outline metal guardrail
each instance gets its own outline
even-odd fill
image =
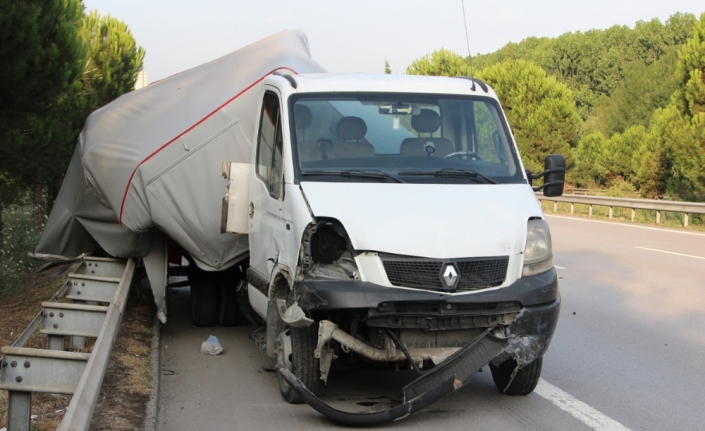
[[[604,189],[599,189],[577,188],[565,188],[564,194],[576,195],[591,196],[607,196],[610,190]],[[641,199],[639,192],[627,192],[628,197],[630,198]]]
[[[558,197],[547,197],[542,194],[537,193],[537,198],[541,201],[550,201],[554,202],[554,213],[557,212],[557,204],[560,202],[570,203],[570,213],[574,214],[574,204],[583,204],[589,206],[589,217],[592,217],[593,211],[593,205],[604,206],[609,207],[609,219],[611,220],[613,216],[613,208],[615,207],[631,209],[631,221],[633,222],[635,218],[635,214],[637,209],[656,211],[656,223],[660,224],[662,211],[684,213],[684,227],[688,226],[690,214],[705,214],[705,203],[700,203],[656,200],[594,196],[566,195]]]
[[[0,349],[4,356],[0,360],[0,390],[8,390],[8,431],[30,430],[31,396],[33,392],[73,394],[72,398],[62,422],[56,430],[84,431],[89,428],[110,354],[122,317],[135,267],[135,261],[106,258],[86,257],[81,265],[68,276],[68,280],[51,301],[42,303],[43,309],[13,345]],[[90,354],[64,351],[66,336],[72,337],[72,344],[82,346],[84,337],[97,337]],[[48,349],[38,349],[21,347],[38,327],[48,338]],[[74,303],[58,303],[57,298],[65,297]],[[96,302],[109,303],[108,307],[96,305]]]

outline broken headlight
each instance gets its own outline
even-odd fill
[[[304,232],[302,252],[302,266],[303,274],[306,278],[313,279],[344,280],[360,280],[359,272],[354,257],[354,252],[348,234],[340,222],[332,219],[323,219],[309,225]]]
[[[549,270],[553,268],[552,257],[552,245],[549,227],[546,221],[541,219],[534,219],[528,221],[526,246],[524,252],[524,263],[522,276],[529,276],[541,273]]]

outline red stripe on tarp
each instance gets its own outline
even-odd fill
[[[120,225],[124,228],[122,222],[122,218],[125,202],[131,183],[136,172],[139,167],[162,150],[199,125],[237,98],[259,83],[265,78],[278,70],[285,69],[297,74],[297,72],[288,67],[279,67],[272,70],[254,82],[204,117],[184,131],[163,145],[139,163],[133,171],[128,181],[123,197],[120,208],[119,221]]]

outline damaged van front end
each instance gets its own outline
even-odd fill
[[[375,216],[366,202],[386,193],[383,189],[361,191],[358,184],[334,185],[346,192],[340,200],[331,196],[330,185],[303,183],[302,189],[314,212],[331,216],[318,218],[304,230],[300,258],[300,269],[294,281],[289,303],[315,321],[317,332],[314,354],[321,381],[326,382],[334,360],[360,366],[390,366],[416,370],[419,377],[403,388],[403,403],[383,412],[353,413],[337,410],[321,400],[291,373],[288,363],[280,363],[279,371],[282,379],[309,405],[334,421],[350,425],[368,425],[401,419],[465,385],[473,374],[488,364],[499,390],[508,394],[524,395],[533,391],[540,375],[542,360],[556,327],[561,303],[556,272],[553,266],[548,226],[542,218],[529,216],[520,207],[538,209],[509,186],[494,190],[491,200],[498,205],[516,206],[516,211],[508,219],[484,221],[482,215],[462,214],[444,217],[465,227],[445,236],[437,230],[408,236],[403,222],[374,220]],[[446,246],[438,252],[447,256],[431,258],[396,254],[401,249],[414,251],[414,244],[433,244],[437,234]],[[392,200],[402,214],[412,210],[404,204],[406,193],[423,196],[423,187],[415,186],[415,190],[387,189],[395,194],[381,197],[379,201]],[[479,189],[466,188],[452,193],[480,206],[491,198]],[[414,214],[417,224],[425,225],[438,215],[432,212]],[[431,207],[446,198],[441,190],[423,206]],[[504,234],[494,231],[495,223],[502,223]],[[373,246],[396,253],[370,251]],[[492,246],[484,235],[493,231]],[[476,257],[457,257],[463,252]]]
[[[321,379],[326,380],[333,358],[352,352],[365,360],[408,364],[419,372],[419,377],[403,388],[403,402],[389,410],[371,413],[353,413],[340,411],[321,401],[284,367],[278,369],[283,377],[309,405],[332,420],[349,425],[371,425],[401,419],[429,405],[466,384],[474,373],[489,364],[499,389],[510,394],[531,393],[539,377],[527,379],[519,373],[527,367],[535,369],[549,345],[556,327],[560,308],[560,301],[556,272],[552,269],[541,274],[520,279],[502,290],[460,297],[423,292],[409,293],[390,292],[388,288],[364,282],[307,280],[297,286],[301,304],[313,314],[324,311],[329,315],[336,315],[335,310],[357,311],[357,328],[352,335],[330,320],[320,321],[318,342],[315,353],[320,362]],[[367,340],[359,335],[363,326],[368,334],[375,334]],[[517,385],[514,380],[518,376],[523,380]]]
[[[499,391],[512,395],[525,395],[533,391],[541,374],[542,360],[554,334],[561,304],[548,227],[530,181],[538,177],[525,170],[496,94],[483,83],[448,78],[342,75],[278,76],[266,78],[257,146],[249,176],[249,213],[239,212],[249,233],[250,260],[245,291],[253,309],[266,324],[267,354],[276,359],[281,394],[290,404],[304,401],[331,420],[350,425],[372,425],[404,418],[467,384],[474,373],[488,365]],[[383,412],[351,413],[334,409],[316,396],[317,388],[328,381],[334,364],[359,369],[412,370],[419,376],[403,388],[403,402]],[[546,160],[545,194],[562,193],[563,157],[551,155]]]

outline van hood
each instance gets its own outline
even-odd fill
[[[477,184],[420,184],[321,182],[301,182],[301,187],[315,216],[338,219],[347,231],[354,248],[359,251],[371,251],[439,259],[514,255],[523,251],[526,233],[527,222],[530,217],[544,217],[533,190],[526,184],[483,185]]]

